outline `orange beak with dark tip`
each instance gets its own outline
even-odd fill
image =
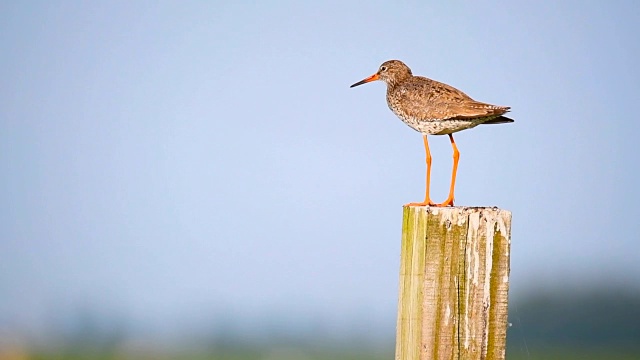
[[[366,83],[374,81],[379,80],[379,76],[378,73],[375,74],[358,82],[350,86],[350,88],[352,88]]]

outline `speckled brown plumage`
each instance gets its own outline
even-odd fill
[[[391,60],[383,63],[376,74],[358,83],[352,85],[352,87],[376,80],[384,81],[387,85],[387,102],[390,109],[405,123],[415,130],[424,134],[435,135],[449,134],[476,126],[483,123],[493,123],[510,122],[514,121],[501,115],[509,111],[510,107],[492,105],[476,101],[461,91],[449,85],[421,76],[413,76],[409,67],[399,60]]]
[[[455,181],[459,154],[452,135],[456,132],[474,127],[481,124],[492,124],[513,122],[513,120],[502,115],[509,111],[510,107],[493,105],[476,101],[461,91],[449,85],[424,77],[413,75],[409,67],[399,60],[391,60],[383,63],[375,74],[352,85],[353,87],[377,80],[384,81],[387,85],[387,103],[390,109],[407,125],[424,135],[424,141],[427,163],[427,176],[425,201],[420,203],[410,203],[409,206],[421,206],[425,205],[442,206],[453,206]],[[431,158],[426,135],[449,135],[454,153],[454,162],[449,196],[446,201],[440,204],[434,204],[429,197],[429,190]]]

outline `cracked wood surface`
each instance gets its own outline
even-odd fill
[[[509,278],[509,265],[511,213],[497,208],[452,207],[448,208],[422,207],[405,207],[403,215],[402,243],[396,345],[396,360],[467,359],[505,359]]]

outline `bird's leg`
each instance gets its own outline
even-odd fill
[[[454,206],[454,192],[456,176],[459,157],[459,152],[456,145],[454,140],[452,134],[448,134],[452,145],[453,151],[453,165],[452,176],[449,195],[448,197],[444,202],[437,205],[441,207],[448,206]]]
[[[426,191],[425,198],[424,202],[420,203],[409,203],[404,206],[431,206],[435,205],[430,199],[430,175],[432,159],[429,148],[428,144],[427,135],[423,135],[423,140],[425,149],[426,157]]]

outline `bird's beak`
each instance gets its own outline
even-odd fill
[[[377,72],[376,74],[375,74],[360,81],[350,86],[350,88],[352,88],[366,83],[374,81],[379,80],[379,76]]]

